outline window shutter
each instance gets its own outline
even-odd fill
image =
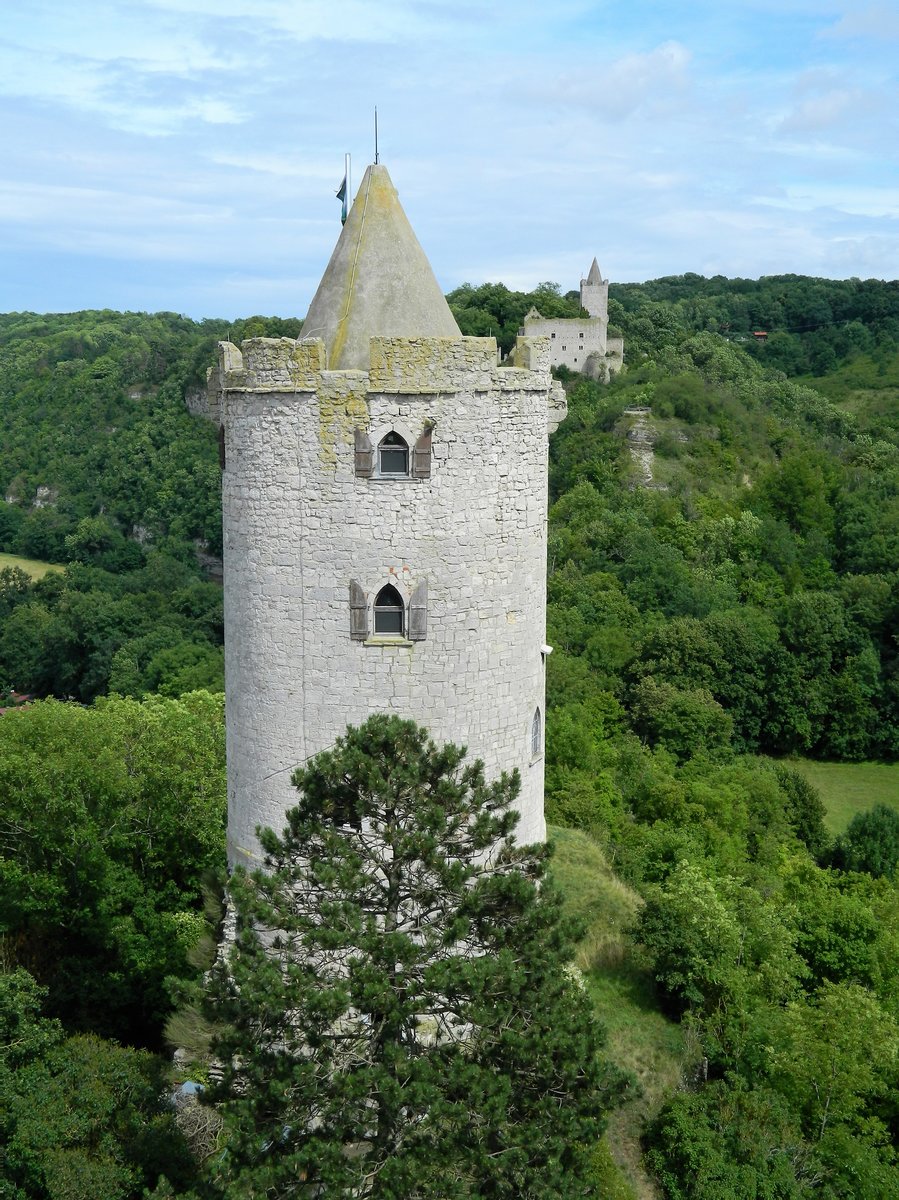
[[[226,453],[225,430],[224,425],[220,425],[218,433],[219,464],[221,470],[224,470],[226,465]]]
[[[423,580],[417,586],[412,595],[409,607],[408,638],[413,641],[425,640],[427,631],[427,581]]]
[[[369,620],[367,599],[360,585],[355,580],[351,580],[349,585],[350,603],[350,635],[353,640],[366,640],[369,635]]]
[[[373,449],[371,441],[367,433],[363,430],[357,427],[354,431],[355,459],[355,476],[367,478],[372,476],[373,470]]]
[[[415,443],[413,454],[413,479],[429,479],[431,475],[431,450],[433,426],[428,426]]]

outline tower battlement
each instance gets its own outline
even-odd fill
[[[493,337],[374,337],[370,339],[369,370],[327,370],[327,351],[323,339],[254,338],[243,341],[240,347],[225,341],[218,343],[218,363],[208,374],[210,412],[218,418],[224,392],[310,392],[318,390],[327,376],[351,376],[367,392],[426,395],[470,389],[476,391],[524,389],[545,392],[550,365],[550,343],[547,337],[519,337],[507,366],[497,365],[497,343]]]

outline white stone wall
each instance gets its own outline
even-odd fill
[[[514,368],[497,368],[494,339],[429,339],[372,339],[372,371],[321,371],[323,343],[260,339],[221,348],[219,368],[210,379],[212,409],[219,408],[225,429],[224,525],[229,851],[231,862],[252,860],[258,850],[254,830],[259,823],[281,830],[284,813],[296,797],[289,780],[292,769],[375,711],[394,712],[426,726],[437,741],[461,743],[485,762],[488,779],[517,766],[522,777],[520,841],[543,839],[543,758],[531,756],[531,729],[535,708],[544,716],[545,589],[548,433],[565,413],[564,395],[549,375],[549,345],[541,340],[520,343]],[[427,635],[424,641],[369,645],[350,638],[349,580],[359,582],[370,601],[388,581],[408,600],[420,580],[428,583]],[[393,427],[411,442],[434,421],[430,480],[360,479],[354,472],[354,428],[359,425],[375,436]]]
[[[588,357],[593,353],[604,357],[606,352],[606,324],[598,319],[586,319],[542,318],[525,317],[524,334],[529,337],[547,337],[550,342],[551,366],[563,365],[576,372],[583,372]]]

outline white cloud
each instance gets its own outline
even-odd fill
[[[571,107],[590,109],[607,121],[616,120],[629,116],[642,109],[670,108],[676,97],[686,89],[689,83],[688,67],[691,59],[690,51],[678,41],[668,41],[645,53],[632,53],[616,59],[607,65],[601,62],[582,63],[575,69],[566,71],[547,84],[543,81],[530,87],[531,99],[544,104],[548,100]]]
[[[322,183],[329,184],[335,180],[335,172],[339,172],[340,157],[336,154],[329,160],[313,161],[305,157],[293,157],[285,147],[279,150],[273,149],[267,152],[212,151],[207,154],[208,161],[218,165],[291,180],[291,185],[300,191],[307,190],[305,184],[317,191]]]
[[[851,114],[863,100],[862,94],[857,90],[845,88],[834,88],[822,94],[807,97],[801,101],[780,121],[779,128],[785,133],[814,132],[828,130]]]
[[[0,219],[58,231],[58,236],[64,236],[63,229],[75,223],[81,230],[120,227],[123,223],[123,214],[138,215],[139,220],[150,223],[165,221],[182,226],[198,223],[220,222],[232,215],[227,205],[186,203],[170,197],[49,184],[33,184],[4,181],[0,183]]]
[[[244,23],[258,30],[266,30],[271,34],[287,35],[297,41],[327,40],[404,41],[435,32],[446,24],[446,20],[439,6],[422,3],[418,0],[384,0],[374,3],[369,0],[255,0],[249,12],[246,0],[145,0],[146,7],[185,17],[199,17]]]
[[[899,219],[899,191],[892,187],[865,186],[856,184],[818,183],[787,184],[780,195],[774,196],[758,196],[754,202],[767,206],[805,212],[826,208],[848,215],[881,218]]]
[[[851,7],[833,24],[820,32],[821,38],[846,39],[899,39],[899,12],[894,4],[877,3]]]

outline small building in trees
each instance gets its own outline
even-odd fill
[[[543,839],[543,757],[548,436],[567,411],[563,389],[551,378],[551,337],[528,333],[519,338],[508,365],[498,365],[495,338],[462,337],[383,164],[368,167],[298,338],[250,338],[238,346],[223,341],[209,381],[210,411],[222,428],[229,855],[232,863],[253,863],[259,855],[256,826],[283,827],[285,810],[297,800],[289,779],[293,770],[375,712],[393,713],[425,725],[438,742],[455,742],[483,761],[490,779],[517,767],[521,774],[519,841]]]
[[[550,362],[553,367],[562,366],[606,383],[611,375],[621,370],[623,363],[623,338],[608,338],[608,279],[603,279],[595,256],[586,278],[580,280],[580,303],[587,316],[579,318],[545,318],[533,307],[525,317],[521,334],[527,337],[547,337],[550,342]]]

